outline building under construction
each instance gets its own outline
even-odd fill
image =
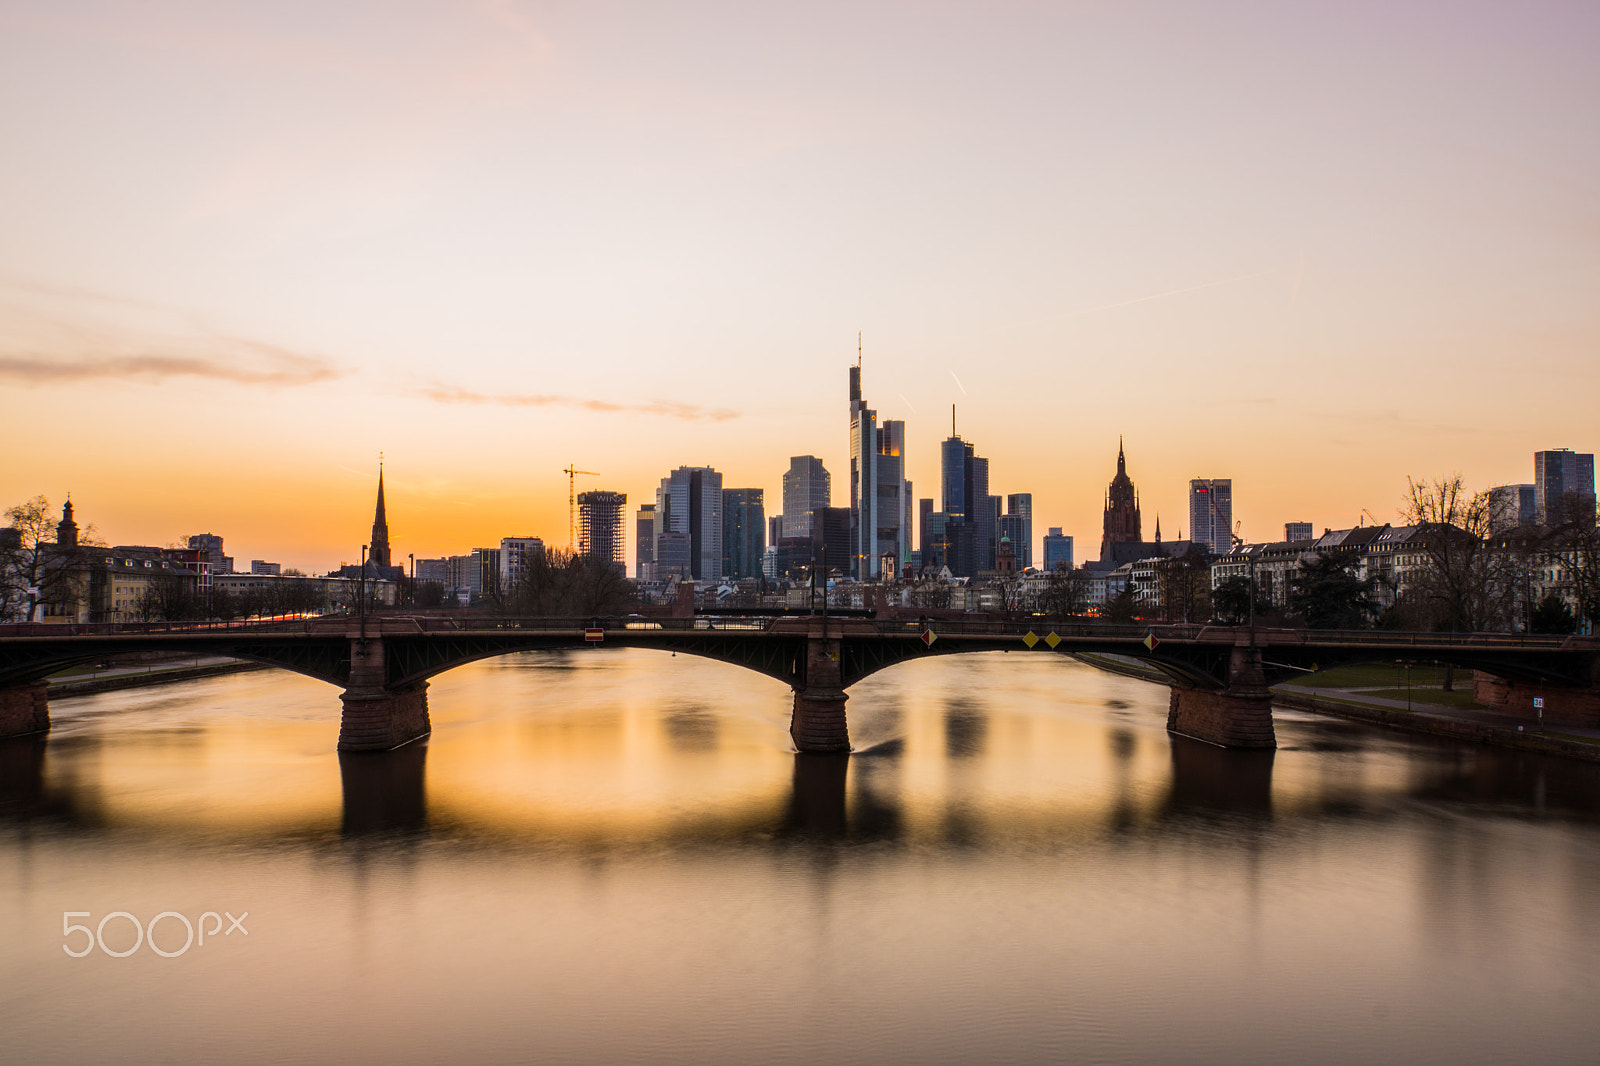
[[[596,490],[577,494],[579,529],[578,553],[581,557],[600,559],[613,563],[620,571],[624,568],[624,512],[627,500],[625,493]]]

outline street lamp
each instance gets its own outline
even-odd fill
[[[1249,615],[1249,631],[1250,647],[1253,651],[1256,646],[1255,618],[1256,606],[1255,554],[1246,550]],[[1247,545],[1237,533],[1230,533],[1233,544],[1237,549],[1247,549]]]
[[[361,549],[361,561],[358,573],[358,615],[360,622],[360,639],[364,643],[366,639],[366,602],[365,589],[366,561],[368,548],[368,544],[362,544]]]

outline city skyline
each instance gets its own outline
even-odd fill
[[[1195,473],[1222,470],[1238,483],[1244,537],[1262,541],[1290,519],[1332,528],[1394,513],[1407,477],[1462,473],[1474,488],[1530,482],[1525,456],[1560,446],[1593,451],[1600,247],[1593,234],[1600,13],[1572,4],[1262,11],[1249,7],[920,9],[914,19],[888,5],[712,17],[712,9],[536,12],[510,4],[398,10],[353,4],[338,22],[279,5],[12,10],[0,16],[0,53],[20,106],[0,113],[12,163],[0,178],[0,372],[14,444],[0,474],[0,501],[73,497],[108,541],[161,544],[204,530],[226,535],[236,554],[319,570],[358,560],[377,453],[387,455],[394,549],[435,556],[529,531],[560,544],[568,464],[643,500],[666,465],[705,463],[776,501],[788,457],[812,453],[844,480],[849,442],[839,430],[837,369],[853,360],[860,330],[877,417],[906,423],[907,482],[937,486],[944,411],[959,402],[963,428],[1032,500],[1037,521],[1093,543],[1111,439],[1126,435],[1148,524],[1176,532]]]

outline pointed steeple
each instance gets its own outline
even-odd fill
[[[1156,519],[1154,538],[1155,536],[1155,543],[1159,544],[1161,541],[1161,535],[1159,519],[1159,513]]]
[[[383,478],[383,461],[380,453],[380,468],[374,521],[372,529],[371,544],[368,559],[376,566],[387,567],[391,565],[389,537],[386,514]]]
[[[1123,444],[1123,438],[1119,434],[1119,450],[1117,464],[1117,474],[1120,476],[1125,476],[1125,458]]]

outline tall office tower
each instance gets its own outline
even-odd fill
[[[722,490],[723,554],[723,576],[733,578],[761,577],[761,561],[766,545],[766,522],[764,512],[764,491],[758,488],[726,489]]]
[[[368,560],[376,566],[387,567],[391,565],[389,535],[386,517],[382,463],[380,459],[380,474],[378,482],[375,515],[372,530]]]
[[[1191,479],[1190,486],[1189,517],[1191,542],[1205,544],[1212,554],[1226,554],[1232,547],[1232,492],[1231,479]]]
[[[635,579],[643,581],[654,580],[655,516],[655,503],[647,503],[641,505],[636,513],[635,522]]]
[[[210,570],[213,575],[233,573],[233,558],[224,554],[224,540],[222,536],[209,533],[188,536],[187,541],[188,549],[206,552],[210,562]]]
[[[625,535],[624,516],[627,497],[625,493],[602,490],[593,490],[578,494],[579,539],[578,553],[582,557],[611,563],[619,572],[625,574]]]
[[[767,547],[771,547],[783,538],[783,514],[768,514],[767,519]]]
[[[918,547],[924,565],[928,565],[931,559],[930,528],[934,511],[934,501],[930,498],[923,498],[918,500],[918,515],[917,519]]]
[[[1574,516],[1586,517],[1592,521],[1596,512],[1596,497],[1593,454],[1578,454],[1567,448],[1535,452],[1536,518],[1540,525],[1555,525]]]
[[[1514,484],[1489,488],[1490,527],[1495,532],[1536,525],[1538,512],[1536,486],[1532,484]]]
[[[1285,540],[1290,542],[1313,539],[1313,525],[1309,522],[1287,522],[1285,526]]]
[[[820,459],[809,455],[792,457],[789,470],[782,476],[783,510],[783,527],[773,541],[786,537],[810,537],[812,532],[812,512],[831,505],[831,476]]]
[[[953,408],[952,417],[952,436],[940,444],[943,510],[943,537],[948,544],[943,561],[955,576],[975,576],[979,571],[992,568],[998,518],[995,512],[995,498],[989,495],[989,460],[976,455],[972,444],[961,439],[955,432]]]
[[[1006,496],[1008,517],[1015,519],[1011,533],[1011,540],[1019,569],[1025,569],[1033,565],[1032,500],[1032,493],[1017,493]]]
[[[666,581],[674,579],[686,580],[691,578],[691,537],[685,533],[666,531],[656,537],[654,571],[656,580]]]
[[[1043,562],[1045,570],[1053,570],[1061,566],[1071,569],[1074,565],[1073,550],[1073,537],[1062,534],[1062,527],[1051,527],[1043,539]]]
[[[503,591],[510,594],[518,587],[527,568],[543,555],[544,547],[541,537],[513,537],[500,540],[498,570]]]
[[[681,533],[688,537],[688,575],[696,580],[715,581],[722,577],[722,475],[710,467],[680,467],[659,483],[656,499],[658,578],[666,576],[661,555],[662,537],[668,533]]]
[[[851,549],[850,574],[866,581],[884,578],[884,561],[888,559],[891,578],[910,551],[905,524],[907,489],[905,478],[904,422],[891,420],[879,425],[875,411],[867,406],[861,395],[859,352],[857,364],[849,369],[851,467],[850,472]]]
[[[847,573],[853,546],[850,508],[844,507],[826,507],[818,510],[811,540],[812,559],[820,565],[824,560],[824,551],[828,570]]]
[[[1126,470],[1125,454],[1120,438],[1116,473],[1108,488],[1103,521],[1103,535],[1100,556],[1102,562],[1112,559],[1111,544],[1142,541],[1140,514],[1137,492]]]

